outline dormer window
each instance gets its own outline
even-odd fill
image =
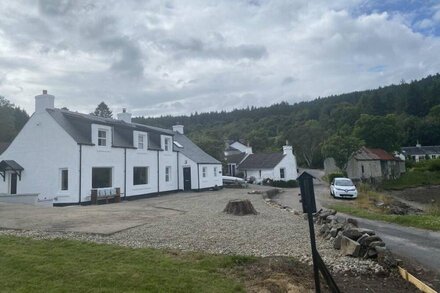
[[[164,149],[165,151],[169,151],[170,149],[170,138],[165,138],[164,141]]]
[[[107,143],[108,131],[104,129],[99,129],[98,132],[98,146],[107,146]]]
[[[138,136],[138,149],[144,149],[145,145],[145,136],[146,135],[140,134]]]

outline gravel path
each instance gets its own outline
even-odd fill
[[[40,239],[64,238],[119,245],[137,248],[144,247],[175,249],[186,251],[199,251],[217,254],[233,254],[263,256],[291,256],[306,262],[311,262],[308,226],[302,215],[298,215],[267,204],[259,194],[247,195],[248,189],[237,190],[225,189],[217,192],[211,192],[180,194],[148,199],[150,205],[160,209],[174,209],[182,212],[166,218],[153,218],[146,224],[107,236],[90,234],[35,231],[0,230],[0,235],[15,235]],[[372,261],[356,259],[342,256],[330,246],[329,242],[317,238],[318,248],[324,260],[333,271],[349,271],[363,273],[380,271],[381,267]],[[234,216],[221,213],[229,200],[238,198],[249,199],[260,214],[249,216]]]

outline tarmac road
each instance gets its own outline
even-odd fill
[[[406,259],[412,260],[420,264],[426,268],[434,271],[440,274],[440,233],[427,230],[401,226],[400,225],[349,216],[357,219],[360,227],[371,229],[376,231],[377,235],[383,239],[388,247],[396,255]],[[332,198],[329,194],[329,188],[327,183],[318,179],[314,181],[315,196],[318,209],[329,204],[339,202],[342,200]],[[302,210],[298,195],[300,188],[295,188],[281,194],[278,200],[280,204],[293,208],[299,211]],[[305,170],[317,178],[320,178],[325,174],[320,170]]]

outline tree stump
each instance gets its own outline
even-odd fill
[[[230,200],[226,206],[223,212],[228,213],[226,214],[238,215],[240,216],[252,214],[255,215],[259,213],[254,209],[254,208],[252,204],[249,200],[240,200],[236,199],[238,200]]]

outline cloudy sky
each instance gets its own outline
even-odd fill
[[[45,89],[56,96],[56,106],[84,112],[91,112],[99,102],[104,101],[117,113],[124,106],[136,115],[187,114],[195,112],[268,105],[281,101],[295,102],[340,93],[371,88],[420,78],[440,71],[440,1],[399,0],[377,1],[347,0],[334,1],[324,0],[261,0],[127,1],[63,0],[37,1],[0,1],[0,94],[32,113],[34,106],[34,96]]]

